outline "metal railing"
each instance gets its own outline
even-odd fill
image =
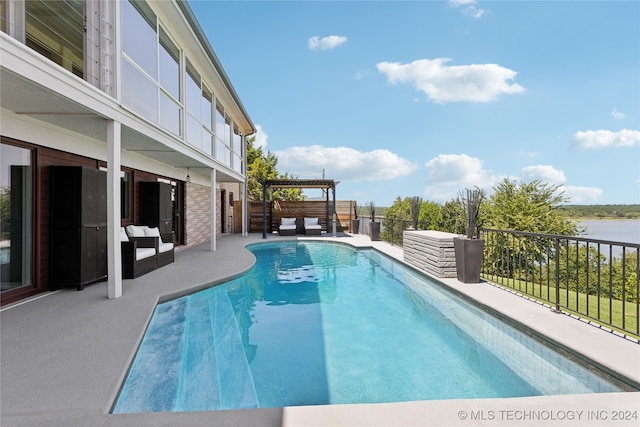
[[[640,340],[640,243],[628,243],[569,236],[480,228],[478,233],[485,243],[482,278],[549,304],[557,311],[572,313],[610,327],[624,335],[632,335],[635,340]]]

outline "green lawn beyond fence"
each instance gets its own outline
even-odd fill
[[[549,304],[558,310],[569,312],[607,327],[640,342],[640,273],[640,244],[616,242],[586,238],[581,236],[567,236],[481,228],[481,235],[485,242],[482,274],[485,279]]]
[[[614,299],[581,293],[565,289],[560,289],[559,304],[562,310],[590,320],[600,325],[608,327],[632,338],[640,341],[640,335],[636,332],[639,328],[638,304]],[[501,277],[487,274],[482,274],[483,279],[550,305],[555,306],[556,302],[556,291],[555,287],[537,284],[527,281]],[[623,320],[623,306],[625,313]]]

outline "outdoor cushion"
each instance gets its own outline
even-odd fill
[[[120,234],[121,242],[128,242],[129,240],[129,239],[124,227],[120,227]]]
[[[159,237],[160,239],[160,233],[158,228],[156,227],[152,228],[145,226],[144,228],[144,232],[146,237]]]
[[[281,225],[286,226],[295,225],[296,221],[296,219],[294,218],[283,218],[285,217],[281,218]]]
[[[155,248],[137,248],[136,251],[136,260],[139,260],[147,258],[153,256],[155,256],[156,252],[155,253]]]
[[[158,252],[163,253],[172,250],[174,246],[172,242],[163,242],[161,235],[157,227],[149,228],[151,227],[145,227],[144,231],[146,237],[159,237],[159,245]]]
[[[290,218],[285,217],[281,218],[281,225],[279,226],[279,230],[283,231],[290,230],[296,230],[296,218]]]
[[[318,222],[318,218],[309,218],[305,217],[304,220],[304,224],[305,228],[310,228],[312,229],[321,228],[321,227]]]
[[[161,253],[167,252],[172,250],[173,248],[173,243],[160,243],[159,245],[158,252]]]
[[[127,234],[131,237],[145,237],[145,226],[128,225],[126,228]]]

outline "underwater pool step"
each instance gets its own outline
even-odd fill
[[[181,361],[181,351],[184,333],[186,300],[178,299],[157,307],[125,383],[112,413],[135,413],[151,411],[157,412],[174,410],[176,393]]]
[[[185,317],[186,321],[181,359],[181,365],[175,402],[174,411],[193,411],[206,410],[216,406],[219,401],[218,373],[216,367],[215,339],[211,325],[211,316],[208,297],[200,295],[192,295],[187,300],[185,311]]]
[[[219,409],[234,409],[257,408],[259,405],[252,374],[244,349],[242,338],[228,293],[212,293],[209,298],[213,322],[212,325],[216,335],[215,347],[218,372],[225,372],[218,378],[221,392],[219,403]]]
[[[242,338],[236,322],[232,306],[228,296],[215,293],[206,293],[199,295],[193,295],[188,298],[185,313],[186,322],[180,375],[174,411],[191,411],[223,409],[257,408],[258,402],[252,376],[243,348]]]

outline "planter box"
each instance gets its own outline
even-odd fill
[[[369,223],[370,231],[370,237],[372,241],[379,241],[380,239],[380,223],[378,222],[371,222]]]
[[[358,219],[353,219],[355,220],[351,220],[351,233],[354,234],[358,234],[359,232],[360,224],[360,220]]]
[[[454,245],[456,264],[457,279],[464,283],[480,283],[480,274],[483,258],[484,240],[480,239],[471,239],[464,237],[457,237],[453,239]]]
[[[431,230],[405,230],[403,234],[403,258],[406,263],[415,267],[424,272],[439,278],[456,278],[456,269],[453,239],[459,235],[443,232]]]

